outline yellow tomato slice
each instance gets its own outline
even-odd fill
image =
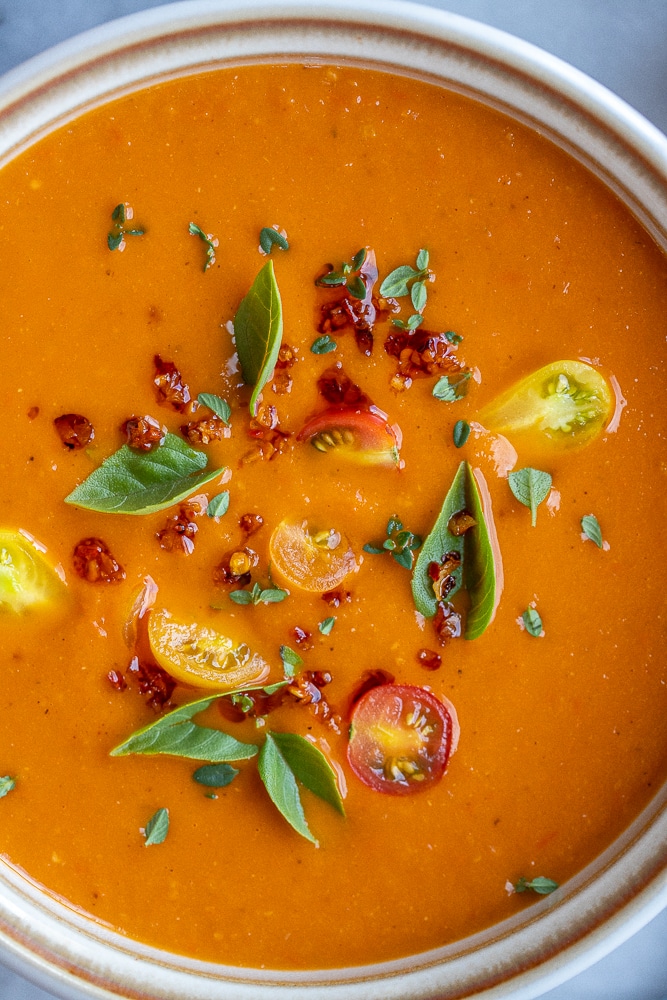
[[[270,545],[271,566],[292,585],[309,592],[325,593],[339,586],[348,576],[359,569],[356,557],[348,539],[334,528],[310,532],[307,522],[293,523],[285,520],[278,525],[271,536]]]
[[[583,444],[596,437],[608,422],[614,408],[614,398],[611,388],[600,372],[583,361],[565,360],[552,363],[534,372],[513,386],[490,403],[479,415],[480,423],[487,429],[510,437],[514,434],[524,432],[537,432],[558,446],[565,447]]]
[[[151,611],[148,622],[148,632],[150,647],[157,664],[170,674],[175,680],[194,687],[226,691],[262,683],[268,676],[270,668],[267,662],[243,643],[236,643],[230,638],[219,633],[211,628],[194,623],[190,624],[176,621],[167,611]]]
[[[65,584],[53,566],[44,555],[39,545],[21,532],[9,529],[0,529],[0,610],[9,610],[18,613],[34,606],[47,605],[62,596]]]

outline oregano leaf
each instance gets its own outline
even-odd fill
[[[510,473],[508,477],[508,483],[513,494],[518,501],[531,510],[531,525],[536,526],[537,509],[540,503],[544,501],[550,492],[552,484],[552,478],[550,474],[544,471],[528,467]]]
[[[167,836],[169,828],[169,814],[167,808],[159,808],[145,825],[145,846],[157,845],[163,843]]]

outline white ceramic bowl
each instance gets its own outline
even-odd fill
[[[193,0],[139,13],[80,36],[27,63],[0,80],[0,164],[46,132],[92,106],[165,77],[246,61],[301,60],[369,65],[441,83],[486,102],[537,128],[580,160],[618,194],[662,247],[667,247],[667,139],[620,100],[576,70],[536,48],[486,26],[430,8],[397,2],[364,0],[265,2],[261,0]],[[630,936],[667,905],[667,787],[632,825],[601,857],[568,883],[549,906],[532,907],[513,918],[457,944],[405,960],[346,970],[295,974],[240,970],[174,957],[120,937],[71,910],[5,866],[0,865],[0,959],[52,992],[71,998],[141,997],[145,1000],[369,1000],[446,1000],[474,995],[491,1000],[528,1000],[563,982]]]

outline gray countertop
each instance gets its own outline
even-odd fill
[[[571,0],[431,0],[432,5],[483,21],[536,44],[567,61],[612,89],[667,134],[667,0]],[[0,0],[0,74],[56,43],[103,22],[156,5],[158,0]],[[592,967],[549,993],[549,1000],[667,1000],[667,910],[638,933]],[[0,999],[5,1000],[52,1000],[52,996],[0,965]]]

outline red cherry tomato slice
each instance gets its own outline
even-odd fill
[[[411,685],[384,684],[371,689],[358,701],[353,711],[348,748],[348,759],[353,771],[362,782],[374,790],[389,794],[405,795],[424,790],[441,779],[458,738],[458,724],[453,706],[445,704],[424,688]]]
[[[344,405],[334,405],[310,419],[300,432],[297,439],[301,441],[307,440],[321,453],[333,452],[345,460],[367,465],[398,466],[401,432],[397,425],[390,425],[386,414],[375,406],[359,407]]]

